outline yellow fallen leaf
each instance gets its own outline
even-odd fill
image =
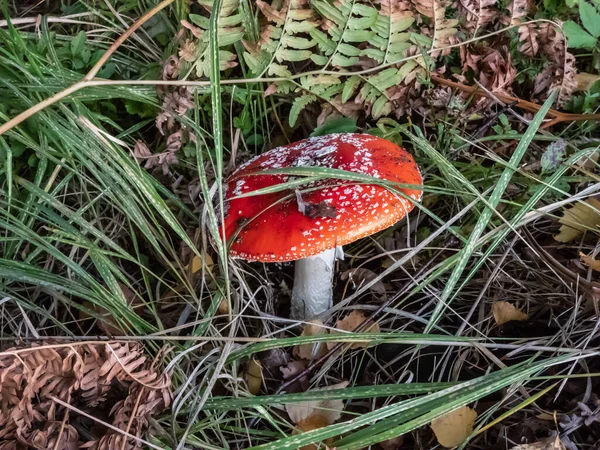
[[[331,330],[330,334],[339,334],[343,331],[352,332],[358,327],[367,319],[363,312],[355,310],[342,319],[337,321],[336,326],[336,330]],[[379,333],[380,329],[378,324],[371,321],[369,321],[366,327],[359,332],[364,333]],[[365,342],[357,342],[350,347],[351,349],[366,348],[369,344]],[[336,345],[336,342],[328,342],[326,346],[330,349]]]
[[[600,224],[600,201],[593,199],[589,199],[584,202],[580,202],[565,211],[563,216],[559,221],[562,225],[557,236],[553,236],[557,242],[567,243],[577,238],[585,231],[589,229],[597,229]]]
[[[587,73],[585,72],[580,72],[575,75],[575,80],[577,83],[577,91],[585,91],[590,90],[593,85],[600,80],[600,75]]]
[[[560,439],[558,435],[554,437],[550,437],[534,443],[518,445],[511,448],[510,450],[566,450]]]
[[[505,301],[500,301],[492,303],[492,313],[495,321],[497,325],[501,325],[510,321],[524,321],[528,319],[528,315],[520,310],[510,303]]]
[[[582,252],[580,252],[580,259],[583,264],[593,269],[593,270],[600,271],[600,260],[596,260],[593,256],[587,255],[586,255]]]
[[[262,383],[262,368],[261,363],[254,359],[251,359],[248,364],[246,372],[246,379],[248,387],[249,392],[254,395],[259,394],[261,389]]]
[[[586,170],[591,170],[595,168],[597,164],[600,154],[598,151],[594,151],[593,153],[588,156],[582,156],[579,160],[575,162],[575,166],[579,167]]]
[[[214,266],[214,262],[211,256],[207,253],[203,253],[201,257],[197,255],[194,256],[190,264],[190,273],[195,274],[201,271],[203,267],[209,272],[211,272]]]
[[[226,315],[229,314],[229,302],[225,298],[221,300],[218,307],[218,313],[222,315]]]
[[[431,427],[439,443],[445,447],[454,447],[463,443],[472,432],[477,414],[474,410],[466,406],[464,406],[435,420],[431,423]]]
[[[323,343],[317,343],[313,344],[303,344],[294,347],[293,354],[300,359],[310,360],[314,358],[316,359],[322,356],[327,352],[326,345]],[[327,330],[321,320],[317,319],[313,319],[305,325],[301,336],[315,336],[325,334]]]
[[[294,430],[294,434],[297,434],[310,431],[328,426],[329,424],[327,420],[324,416],[318,415],[314,415],[296,424],[296,430]],[[299,446],[299,450],[319,450],[323,448],[321,444],[325,444],[325,448],[329,449],[328,445],[334,440],[331,438],[319,443],[314,444],[310,444],[300,447]]]

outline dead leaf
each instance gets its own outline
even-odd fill
[[[190,270],[193,275],[201,271],[203,267],[208,271],[211,272],[214,266],[214,262],[211,256],[207,253],[203,253],[201,257],[197,255],[194,256],[190,264],[191,267]]]
[[[586,91],[590,90],[593,85],[600,80],[600,75],[587,73],[585,72],[580,72],[575,75],[575,79],[577,83],[577,91]]]
[[[332,400],[326,399],[286,404],[285,408],[292,422],[298,425],[302,423],[305,427],[316,426],[313,429],[329,425],[340,419],[344,408],[343,400],[337,399]],[[321,388],[311,390],[310,392],[325,391],[344,388],[348,385],[348,381]],[[303,430],[308,432],[308,429]]]
[[[380,447],[384,450],[399,450],[402,446],[404,442],[404,435],[401,435],[394,438],[383,441],[379,443]]]
[[[525,444],[514,446],[509,450],[566,450],[560,439],[558,435],[556,436],[547,438],[537,442],[529,444]]]
[[[329,424],[324,416],[318,415],[314,415],[305,420],[302,421],[296,424],[296,430],[294,430],[294,434],[297,434],[310,431],[328,426]],[[309,444],[298,448],[301,450],[318,450],[322,449],[322,445],[314,444]],[[328,445],[332,443],[334,438],[330,438],[322,442],[325,444],[325,449],[329,449]]]
[[[589,155],[590,156],[585,156],[579,159],[575,164],[576,166],[586,170],[590,170],[594,169],[597,165],[598,160],[600,156],[600,153],[596,151]]]
[[[260,392],[262,384],[262,368],[261,363],[254,359],[251,359],[248,364],[246,371],[246,379],[248,387],[249,392],[254,395],[258,395]]]
[[[71,342],[68,346],[55,345],[57,341],[47,340],[41,345],[35,344],[8,349],[0,358],[2,381],[0,385],[0,396],[4,413],[0,414],[0,448],[5,449],[27,448],[73,450],[80,448],[105,449],[120,449],[121,445],[109,445],[126,430],[137,436],[144,436],[154,415],[158,415],[170,406],[171,399],[170,378],[155,371],[151,362],[146,358],[144,350],[139,343],[100,342],[84,343]],[[77,429],[68,422],[73,419],[64,413],[64,408],[56,402],[66,402],[76,408],[97,410],[98,406],[107,413],[106,419],[113,429],[103,427],[92,434],[88,433],[79,436]]]
[[[381,277],[373,271],[363,268],[356,268],[344,272],[339,276],[343,281],[348,279],[352,282],[354,289],[358,289],[361,286],[374,280]],[[384,282],[380,279],[378,279],[373,286],[372,285],[369,289],[377,293],[382,295],[386,293],[386,286]]]
[[[218,313],[222,315],[225,315],[229,314],[230,309],[229,306],[229,301],[228,303],[227,299],[223,298],[219,304],[218,309]]]
[[[512,321],[524,321],[528,319],[528,315],[515,307],[514,305],[506,301],[497,301],[492,304],[492,311],[494,319],[497,325],[502,325],[505,323]]]
[[[327,351],[326,345],[323,343],[316,343],[312,344],[306,344],[295,346],[293,350],[293,353],[297,358],[307,360],[317,359],[324,355]],[[315,319],[310,321],[305,325],[301,336],[315,336],[325,334],[327,330],[322,321],[318,319]]]
[[[343,319],[337,321],[336,325],[336,329],[349,332],[353,332],[358,327],[367,319],[363,312],[356,310],[354,310]],[[380,331],[379,325],[369,320],[367,324],[361,332],[362,333],[379,333]],[[369,344],[365,342],[359,342],[352,344],[351,349],[366,348]],[[328,342],[326,346],[330,349],[336,345],[336,342]],[[331,330],[330,334],[340,334],[342,331]]]
[[[280,367],[280,370],[285,381],[291,379],[295,377],[306,369],[306,363],[303,361],[292,361],[288,364]],[[287,392],[302,392],[306,390],[309,386],[308,379],[307,375],[304,375],[296,382],[287,388]]]
[[[586,255],[582,252],[580,252],[580,259],[582,263],[596,271],[600,271],[600,260],[595,259],[594,257],[590,255]]]
[[[554,236],[554,239],[559,242],[566,243],[570,242],[578,237],[588,229],[597,229],[600,224],[600,215],[596,210],[600,211],[600,201],[592,198],[583,202],[579,202],[564,212],[563,217],[558,221],[562,224],[558,235]]]
[[[445,447],[453,447],[462,444],[472,432],[477,414],[474,410],[466,405],[435,420],[431,423],[431,427],[439,443]]]

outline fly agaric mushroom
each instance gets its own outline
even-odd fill
[[[409,153],[391,142],[374,136],[361,134],[333,134],[304,140],[268,151],[243,164],[227,180],[226,193],[225,236],[230,241],[230,255],[252,261],[279,262],[296,260],[291,310],[291,318],[307,321],[331,308],[333,269],[337,248],[384,229],[404,218],[421,198],[423,192],[416,187],[422,185],[422,178],[418,167]],[[303,192],[292,188],[269,193],[243,197],[241,195],[293,181],[295,177],[284,174],[260,172],[272,169],[288,169],[294,167],[315,167],[340,169],[392,182],[412,185],[416,188],[401,188],[402,196],[380,185],[330,178],[309,182],[302,186]]]

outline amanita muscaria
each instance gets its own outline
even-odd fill
[[[337,248],[387,228],[405,217],[422,197],[422,179],[419,169],[411,155],[395,144],[374,136],[362,134],[334,134],[304,140],[268,151],[243,164],[227,179],[226,198],[225,233],[230,245],[230,255],[252,261],[279,262],[296,260],[294,284],[292,294],[291,318],[306,320],[322,313],[331,307],[333,271]],[[332,178],[322,179],[276,192],[244,197],[238,196],[299,179],[289,174],[265,174],[260,172],[273,169],[288,169],[295,167],[311,167],[332,168],[370,176],[381,180],[415,186],[410,188],[398,188],[406,197],[379,185]]]

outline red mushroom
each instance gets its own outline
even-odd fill
[[[230,242],[230,255],[248,260],[268,262],[296,260],[291,316],[297,319],[309,319],[329,309],[332,303],[333,266],[337,248],[384,229],[402,219],[421,198],[423,192],[416,187],[423,183],[418,167],[409,153],[391,142],[374,136],[361,134],[335,134],[311,138],[271,150],[256,157],[243,165],[227,180],[226,195],[225,236]],[[264,170],[311,166],[338,169],[361,174],[387,181],[412,185],[416,188],[399,189],[405,196],[399,195],[380,185],[330,178],[309,182],[301,186],[303,191],[291,189],[253,196],[239,197],[257,190],[293,181],[294,176],[279,174],[260,174]]]

